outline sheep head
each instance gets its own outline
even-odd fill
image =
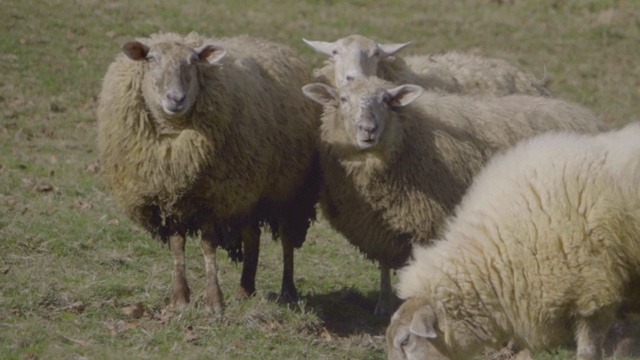
[[[378,75],[378,64],[385,58],[393,55],[411,43],[401,43],[381,44],[363,36],[359,35],[351,35],[333,42],[315,41],[303,39],[303,41],[316,51],[326,55],[335,63],[335,78],[334,83],[338,86],[343,86],[357,78],[364,77],[374,76]]]
[[[193,48],[177,42],[164,42],[153,44],[148,46],[138,41],[133,41],[125,44],[122,48],[123,53],[133,61],[144,61],[146,64],[143,82],[143,94],[146,104],[154,115],[169,119],[183,117],[193,106],[200,90],[198,69],[198,65],[217,65],[226,53],[224,49],[210,44],[206,44],[199,47]]]
[[[443,333],[438,326],[438,317],[436,307],[427,304],[422,300],[410,298],[395,312],[391,319],[386,332],[386,336],[388,356],[388,360],[399,360],[406,359],[415,360],[444,359],[443,355],[436,349],[437,345],[442,346]]]
[[[416,85],[403,85],[389,89],[385,87],[388,83],[373,78],[369,79],[358,79],[342,88],[338,89],[319,83],[305,85],[302,90],[306,96],[327,108],[335,109],[335,116],[332,120],[348,134],[349,141],[361,151],[374,150],[384,139],[385,131],[390,122],[397,121],[395,113],[398,109],[410,104],[422,94],[423,88]],[[328,121],[324,115],[322,121]]]

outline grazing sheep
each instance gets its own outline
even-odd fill
[[[330,56],[330,61],[323,68],[316,70],[315,74],[318,81],[333,85],[343,86],[348,82],[358,77],[376,76],[398,84],[411,83],[433,90],[437,89],[451,93],[508,95],[513,94],[521,94],[551,96],[544,81],[537,80],[533,75],[524,72],[501,59],[487,58],[453,51],[442,54],[408,56],[404,59],[394,55],[410,43],[382,44],[361,35],[351,35],[333,42],[302,40],[317,52]]]
[[[104,185],[126,214],[160,240],[170,245],[174,258],[173,306],[182,306],[188,303],[190,294],[185,275],[185,237],[200,232],[207,276],[206,303],[217,312],[222,311],[223,301],[217,277],[215,254],[218,245],[231,251],[233,257],[240,257],[240,245],[244,246],[244,254],[240,294],[247,295],[254,293],[259,247],[260,225],[267,223],[282,242],[284,265],[281,296],[284,300],[295,299],[297,294],[293,279],[293,248],[301,246],[315,211],[319,187],[317,155],[317,130],[319,125],[320,107],[303,96],[298,89],[313,77],[303,62],[288,47],[246,36],[209,40],[194,33],[185,36],[165,32],[127,43],[106,73],[98,105],[98,144]]]
[[[306,85],[302,90],[306,95],[324,106],[321,129],[320,156],[324,174],[320,202],[323,213],[332,226],[369,257],[381,264],[381,289],[376,314],[393,313],[393,293],[391,289],[389,268],[399,268],[406,264],[413,243],[426,243],[435,235],[445,217],[452,211],[474,176],[490,156],[522,139],[549,130],[558,129],[597,132],[607,127],[591,112],[581,106],[553,98],[516,95],[501,97],[470,97],[427,92],[420,96],[423,88],[413,85],[396,86],[379,78],[372,77],[357,79],[339,90],[320,83]]]
[[[520,143],[504,154],[495,156],[478,175],[438,239],[429,246],[415,246],[412,261],[399,274],[398,295],[407,300],[393,316],[387,331],[389,359],[429,359],[425,351],[430,343],[450,359],[468,359],[485,346],[498,346],[504,341],[512,338],[532,351],[556,347],[576,339],[578,359],[602,359],[602,343],[621,306],[640,305],[637,289],[632,288],[640,277],[640,122],[618,130],[596,135],[564,133],[549,133]]]

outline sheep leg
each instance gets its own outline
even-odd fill
[[[378,301],[373,314],[387,316],[392,315],[395,310],[395,306],[397,299],[392,289],[391,280],[391,272],[389,267],[380,264],[380,289]]]
[[[241,298],[245,298],[254,294],[256,290],[255,285],[255,280],[260,249],[260,228],[256,225],[251,225],[246,227],[242,230],[243,252],[243,266],[240,285],[237,295]]]
[[[576,325],[577,359],[580,360],[601,360],[603,356],[602,346],[606,335],[606,331],[612,323],[613,318],[612,316],[610,321],[605,314],[601,314],[597,315],[578,319]]]
[[[171,236],[170,237],[169,242],[173,255],[174,269],[173,290],[171,306],[179,308],[185,307],[190,302],[190,290],[186,279],[185,258],[185,246],[186,240],[184,235],[180,234],[176,234]]]
[[[295,302],[298,298],[297,290],[295,286],[294,279],[294,246],[289,236],[283,235],[285,236],[281,236],[281,243],[283,255],[283,270],[281,290],[279,300],[283,302]]]
[[[219,285],[217,273],[216,258],[216,250],[218,246],[215,234],[211,232],[201,234],[201,245],[204,258],[206,273],[206,290],[205,301],[208,307],[217,314],[222,313],[223,307],[223,295]]]

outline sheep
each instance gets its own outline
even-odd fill
[[[485,93],[500,96],[512,94],[523,94],[537,96],[548,96],[552,95],[547,87],[551,80],[545,75],[542,80],[538,79],[530,73],[525,72],[514,66],[504,59],[483,57],[457,51],[450,51],[440,54],[433,54],[428,56],[430,62],[426,61],[424,56],[410,56],[405,58],[408,67],[419,73],[429,73],[432,61],[450,70],[461,87],[463,93]]]
[[[380,296],[375,310],[377,314],[392,314],[394,301],[389,270],[402,267],[408,258],[413,243],[426,243],[435,234],[447,214],[451,212],[473,177],[491,155],[513,144],[518,140],[549,130],[558,129],[597,132],[608,128],[592,112],[576,104],[553,98],[523,95],[474,97],[426,92],[416,84],[398,86],[378,78],[358,78],[339,90],[322,83],[307,84],[303,89],[305,95],[324,106],[320,135],[320,160],[323,171],[323,183],[320,195],[322,214],[335,229],[367,256],[380,264],[381,272]]]
[[[219,246],[230,251],[232,258],[244,258],[239,295],[246,296],[254,294],[261,225],[267,224],[282,242],[284,266],[280,299],[295,300],[298,294],[293,280],[293,249],[301,246],[310,223],[314,219],[319,187],[317,135],[321,107],[301,95],[299,88],[312,79],[311,72],[290,48],[246,35],[228,38],[208,39],[194,32],[184,37],[174,33],[160,33],[126,43],[104,77],[97,110],[99,158],[104,186],[125,213],[154,237],[170,245],[174,259],[174,276],[171,306],[182,307],[189,303],[190,293],[185,274],[185,236],[200,233],[207,278],[205,302],[217,313],[223,310],[223,300],[217,277],[216,250]]]
[[[532,351],[554,348],[575,339],[577,344],[577,359],[602,359],[602,343],[621,306],[640,305],[640,297],[633,285],[640,277],[640,123],[633,123],[621,129],[595,135],[565,132],[549,133],[523,141],[503,154],[496,155],[478,175],[452,216],[446,222],[443,233],[430,246],[415,246],[410,264],[399,272],[398,295],[406,301],[393,316],[387,331],[388,359],[429,359],[425,351],[430,343],[449,359],[468,359],[485,346],[495,346],[511,338]]]
[[[302,40],[317,52],[330,56],[330,60],[323,68],[315,70],[316,80],[331,85],[343,86],[356,77],[377,76],[398,84],[413,83],[428,89],[452,93],[505,95],[512,94],[521,94],[551,96],[550,92],[546,87],[548,82],[538,80],[532,75],[524,72],[502,59],[489,58],[453,51],[442,54],[416,55],[400,58],[395,54],[411,43],[382,44],[358,34],[345,37],[333,42],[315,41],[304,39]]]
[[[440,89],[446,92],[455,93],[462,92],[462,88],[449,69],[442,64],[437,63],[426,58],[425,63],[429,64],[428,68],[415,59],[411,61],[420,67],[423,71],[419,74],[408,67],[404,60],[393,55],[411,43],[403,43],[381,44],[363,36],[354,34],[333,42],[316,41],[303,39],[304,42],[317,52],[330,56],[329,61],[325,61],[325,67],[313,70],[316,81],[331,85],[343,86],[355,79],[361,77],[375,76],[399,83],[414,83],[429,89]]]

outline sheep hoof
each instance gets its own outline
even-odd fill
[[[190,301],[190,291],[186,284],[182,286],[175,286],[174,284],[174,289],[170,306],[177,309],[181,309],[186,307]]]
[[[179,309],[183,309],[188,306],[189,302],[189,301],[183,298],[173,298],[170,305],[171,308]]]
[[[245,299],[250,297],[254,295],[256,290],[250,291],[242,287],[240,287],[236,293],[236,298],[241,299]]]
[[[277,298],[277,301],[281,303],[285,303],[287,304],[294,303],[298,301],[298,298],[297,293],[291,294],[287,292],[283,292],[285,293],[281,293]]]
[[[222,315],[224,308],[221,304],[218,304],[214,305],[207,305],[207,308],[211,311],[216,315]]]
[[[291,294],[287,293],[283,293],[279,294],[275,292],[269,292],[267,297],[269,301],[272,301],[277,302],[283,304],[293,304],[297,302],[298,300],[297,294],[292,296]]]
[[[212,296],[208,293],[205,299],[207,309],[211,311],[215,314],[220,316],[223,312],[224,307],[224,303],[222,299],[222,294],[218,292],[217,296]]]

